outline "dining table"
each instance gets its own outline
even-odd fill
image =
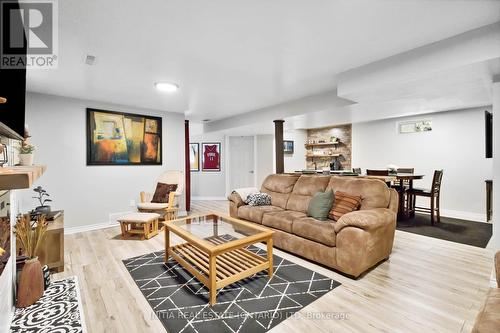
[[[395,174],[390,174],[386,176],[372,175],[363,175],[359,177],[374,179],[379,179],[387,183],[397,184],[399,185],[397,189],[399,195],[399,199],[398,220],[408,220],[414,216],[414,212],[410,206],[407,202],[407,191],[413,189],[413,181],[415,180],[424,179],[424,174],[406,173],[397,173]]]

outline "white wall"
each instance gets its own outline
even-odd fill
[[[273,173],[274,171],[273,167],[274,163],[274,135],[257,135],[255,140],[256,144],[255,162],[256,166],[255,170],[256,172],[256,187],[260,189],[263,181],[268,175]]]
[[[190,141],[192,143],[199,143],[200,148],[200,171],[196,172],[191,172],[191,194],[192,200],[216,200],[225,198],[226,194],[226,167],[225,163],[226,149],[225,135],[217,133],[211,133],[205,134],[191,136]],[[208,143],[209,142],[221,142],[221,152],[220,156],[221,160],[221,172],[216,172],[212,171],[208,172],[204,172],[201,170],[202,150],[202,142]]]
[[[227,172],[228,164],[225,158],[229,158],[227,149],[229,142],[229,136],[218,133],[206,133],[208,134],[192,135],[190,139],[191,143],[199,143],[201,148],[201,142],[220,142],[222,151],[221,158],[221,172],[191,172],[191,194],[193,200],[216,200],[225,199],[232,189],[228,188],[229,181]],[[266,176],[274,172],[274,135],[256,135],[254,138],[255,166],[254,170],[255,174],[255,186],[259,189]]]
[[[425,179],[415,182],[416,187],[430,187],[434,169],[444,169],[441,198],[442,215],[477,220],[485,220],[485,180],[492,177],[492,160],[485,158],[484,110],[489,108],[478,108],[430,114],[420,117],[410,117],[353,124],[353,158],[353,167],[370,168],[384,168],[389,164],[393,164],[403,167],[415,167],[415,172],[425,174]],[[433,131],[425,133],[398,134],[397,122],[412,119],[432,119]]]
[[[294,154],[284,154],[284,168],[285,172],[292,172],[306,168],[306,160],[305,156],[306,152],[305,145],[307,138],[307,130],[298,129],[296,130],[285,130],[283,135],[285,140],[290,140],[294,141]]]
[[[500,198],[500,77],[496,77],[494,81],[492,88],[493,105],[492,109],[493,113],[493,163],[494,167],[493,182],[493,215],[492,219],[493,225],[493,234],[488,246],[489,247],[495,250],[500,249],[500,200],[497,198]]]
[[[184,115],[122,106],[90,101],[32,93],[27,93],[26,122],[29,126],[32,142],[37,148],[35,155],[35,164],[47,164],[47,170],[37,183],[45,188],[51,195],[53,209],[65,209],[65,228],[105,223],[110,220],[110,214],[136,210],[130,205],[132,200],[138,200],[140,191],[154,191],[157,177],[165,170],[184,170]],[[86,111],[87,107],[159,116],[163,117],[163,166],[86,166]],[[32,209],[35,205],[31,190],[22,190],[21,208],[26,211]],[[185,210],[183,198],[181,210]]]

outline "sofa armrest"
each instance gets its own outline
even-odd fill
[[[246,205],[239,194],[235,192],[233,192],[228,196],[228,200],[236,205],[236,207],[240,207],[241,206]]]
[[[356,211],[343,215],[334,225],[335,232],[338,234],[342,229],[349,226],[359,228],[367,231],[386,226],[392,224],[396,225],[396,213],[392,210],[385,208],[375,208],[377,209],[372,209]]]
[[[238,216],[238,207],[246,205],[239,194],[235,192],[233,192],[228,196],[229,204],[229,212],[231,217],[233,217],[237,218]]]
[[[333,225],[336,233],[336,259],[337,265],[341,271],[354,277],[358,277],[364,272],[389,256],[392,250],[394,239],[396,224],[396,213],[389,209],[385,208],[372,209],[352,212],[344,215]]]
[[[388,208],[389,209],[395,213],[397,214],[398,213],[399,205],[399,195],[397,191],[395,189],[391,188],[389,189],[390,193],[390,202]]]

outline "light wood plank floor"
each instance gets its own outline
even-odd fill
[[[278,250],[276,254],[339,281],[342,285],[300,311],[301,319],[291,318],[279,324],[272,332],[385,332],[470,332],[475,317],[489,288],[493,262],[493,253],[488,250],[397,231],[393,252],[390,258],[358,280],[353,280],[331,270]],[[106,229],[86,232],[65,236],[65,271],[55,275],[56,279],[77,274],[79,279],[88,332],[162,332],[164,329],[120,260],[163,249],[163,236],[159,235],[148,241],[130,240],[121,240],[119,226]],[[228,205],[227,201],[194,202],[192,214],[218,210],[227,213]],[[344,313],[348,317],[342,320],[323,318],[330,313]]]

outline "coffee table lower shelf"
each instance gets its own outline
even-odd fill
[[[217,290],[264,270],[268,270],[269,278],[272,277],[272,252],[268,254],[267,258],[258,255],[244,248],[238,248],[214,255],[210,255],[190,243],[184,243],[168,248],[168,254],[183,267],[192,274],[210,290],[210,305],[216,304],[216,296]],[[267,249],[272,251],[272,240]],[[209,241],[216,243],[218,237],[212,237],[215,239]]]

